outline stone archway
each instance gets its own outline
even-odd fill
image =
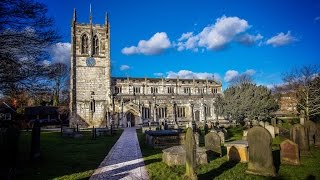
[[[133,113],[129,111],[126,115],[127,122],[131,122],[131,127],[134,127],[136,125],[135,120],[136,119],[134,114]]]

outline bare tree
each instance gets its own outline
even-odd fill
[[[230,86],[238,86],[246,84],[251,84],[253,83],[253,79],[251,75],[244,73],[242,74],[237,76],[231,79],[231,81],[229,83]]]
[[[297,109],[302,110],[306,113],[305,114],[308,121],[310,117],[320,114],[319,103],[319,88],[320,88],[319,84],[320,70],[318,65],[307,65],[299,68],[294,68],[289,72],[285,73],[283,76],[283,81],[287,84],[285,84],[287,91],[289,91],[293,92],[297,100]]]
[[[24,88],[35,89],[41,86],[35,86],[36,82],[41,82],[42,70],[42,64],[38,62],[48,57],[47,47],[48,47],[57,41],[59,37],[53,27],[53,19],[46,17],[47,10],[46,6],[32,0],[0,0],[0,44],[1,42],[0,51],[0,93],[4,93],[13,88]]]
[[[62,89],[64,88],[66,84],[66,80],[68,79],[68,66],[62,63],[55,63],[48,66],[47,67],[47,75],[50,81],[51,79],[53,82],[52,86],[54,90],[53,97],[53,105],[55,106],[59,105],[60,95],[62,93]]]

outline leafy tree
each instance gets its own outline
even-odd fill
[[[236,120],[241,122],[246,118],[253,118],[258,117],[267,118],[270,114],[272,112],[277,110],[278,106],[276,102],[271,93],[271,90],[264,86],[259,86],[250,83],[246,83],[239,86],[232,86],[224,91],[224,103],[223,110],[224,114],[231,117]]]
[[[284,74],[283,77],[284,85],[286,90],[294,94],[294,95],[297,100],[297,110],[304,110],[307,120],[311,118],[320,114],[320,91],[319,93],[320,85],[319,80],[320,74],[320,70],[318,65],[307,65],[299,68],[294,68],[290,71]]]
[[[53,20],[46,16],[47,12],[46,6],[32,0],[1,0],[0,3],[0,80],[0,93],[6,94],[10,94],[10,90],[18,88],[31,90],[36,90],[43,86],[38,82],[42,82],[43,78],[43,69],[42,64],[38,62],[48,57],[47,47],[48,47],[57,41],[59,37],[53,27]]]

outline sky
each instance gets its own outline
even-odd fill
[[[111,26],[111,54],[112,76],[136,77],[195,78],[214,78],[222,82],[225,89],[233,78],[242,74],[248,74],[253,76],[255,82],[259,85],[265,85],[269,87],[282,83],[282,75],[295,67],[313,64],[320,64],[320,0],[245,0],[239,1],[233,0],[136,0],[37,0],[48,6],[48,15],[54,18],[57,29],[61,36],[61,41],[51,48],[52,62],[59,62],[70,63],[70,41],[71,23],[74,7],[77,11],[77,21],[83,23],[89,23],[90,2],[92,8],[93,24],[104,24],[106,11],[108,13]]]

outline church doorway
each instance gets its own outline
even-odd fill
[[[135,125],[135,117],[133,113],[129,112],[128,112],[126,116],[127,122],[131,122],[131,126],[134,127]]]
[[[199,111],[195,111],[195,121],[200,121],[200,112]]]

